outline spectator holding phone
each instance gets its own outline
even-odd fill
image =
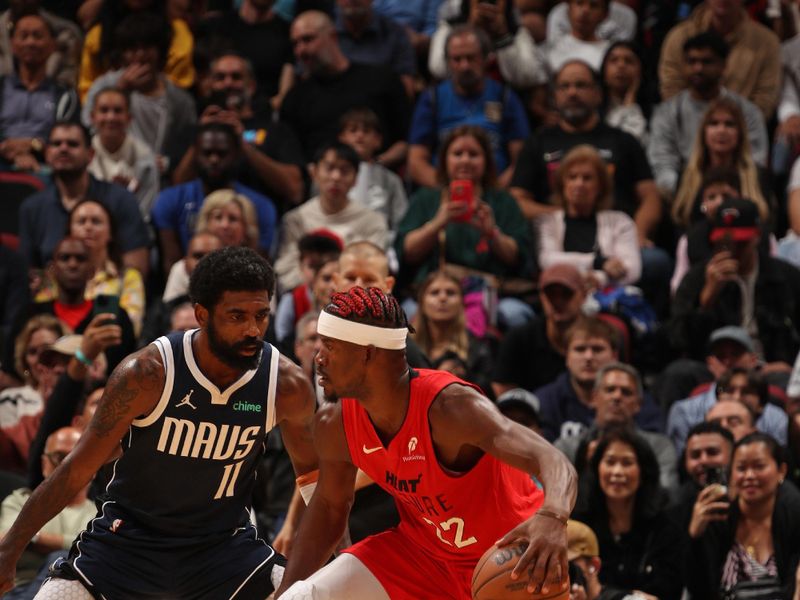
[[[681,530],[688,534],[688,527],[694,513],[699,494],[709,486],[716,484],[727,486],[728,475],[733,448],[735,441],[733,435],[718,422],[703,421],[690,428],[682,458],[683,464],[682,471],[686,474],[686,479],[677,490],[672,507],[672,517],[681,526]]]
[[[103,315],[103,321],[112,321],[121,328],[120,342],[109,348],[106,352],[109,372],[136,348],[136,340],[130,318],[125,310],[119,306],[119,297],[110,295],[98,295],[92,301],[85,298],[87,284],[92,280],[95,270],[90,258],[90,252],[84,241],[76,237],[68,236],[60,241],[54,251],[53,260],[49,266],[49,272],[56,284],[57,296],[49,301],[33,302],[22,311],[20,318],[12,330],[12,336],[16,336],[28,319],[37,314],[48,314],[56,316],[75,333],[83,333],[97,315]],[[2,364],[11,364],[8,360],[14,353],[7,343],[4,351]]]
[[[796,491],[783,484],[787,471],[783,450],[771,436],[757,432],[748,435],[737,442],[734,449],[729,490],[725,493],[720,485],[707,486],[699,495],[689,528],[691,542],[685,555],[686,583],[692,598],[714,600],[722,598],[743,598],[746,590],[751,598],[795,598],[796,574],[800,552],[800,499]]]
[[[117,227],[113,216],[104,204],[96,200],[85,199],[78,202],[69,213],[67,234],[83,241],[89,252],[89,261],[94,270],[93,277],[88,281],[85,291],[85,300],[91,300],[100,295],[111,295],[119,298],[119,306],[125,310],[134,327],[134,332],[138,336],[141,330],[145,309],[145,293],[143,279],[138,270],[122,265],[118,243]],[[56,283],[52,276],[45,276],[43,280],[43,287],[36,296],[36,302],[51,301],[57,297]]]
[[[800,347],[800,271],[787,263],[771,257],[760,251],[761,222],[757,205],[746,199],[726,199],[720,204],[708,237],[715,253],[711,258],[692,267],[679,286],[672,305],[672,318],[667,327],[667,334],[675,349],[699,360],[712,331],[726,325],[737,325],[745,328],[754,340],[756,352],[766,362],[782,361],[792,365]]]
[[[402,267],[407,269],[417,283],[445,264],[500,277],[520,275],[529,266],[531,241],[526,222],[513,197],[496,186],[495,164],[488,136],[480,127],[463,125],[450,131],[440,146],[437,175],[440,187],[419,189],[411,199],[409,209],[399,226],[395,246]],[[522,324],[533,314],[529,307],[517,299],[503,298],[498,308],[501,325],[508,326]]]

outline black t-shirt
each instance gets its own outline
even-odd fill
[[[257,111],[254,116],[242,122],[244,127],[243,138],[243,143],[250,143],[263,154],[278,162],[298,166],[302,175],[305,169],[305,163],[302,147],[296,135],[288,125],[279,121],[273,121],[267,112]],[[259,191],[277,201],[287,200],[279,197],[275,190],[268,185],[250,165],[243,165],[240,169],[239,181],[245,185]]]
[[[221,15],[200,22],[195,33],[196,46],[211,57],[225,51],[234,50],[251,61],[258,86],[258,94],[268,97],[274,96],[278,90],[281,72],[285,64],[293,64],[294,58],[289,33],[290,25],[277,16],[269,21],[261,23],[249,24],[242,20],[236,11],[232,10]]]
[[[384,131],[384,143],[386,147],[399,140],[406,138],[409,127],[410,105],[399,77],[388,68],[352,63],[345,71],[332,77],[316,76],[296,83],[283,100],[281,111],[281,119],[291,126],[300,139],[306,159],[311,160],[316,149],[321,143],[337,138],[340,116],[350,109],[367,106],[376,113]]]
[[[543,204],[549,204],[555,175],[561,160],[575,146],[585,144],[593,145],[608,164],[613,176],[615,201],[613,208],[633,216],[638,206],[635,187],[638,182],[654,178],[643,148],[632,135],[601,122],[589,132],[569,133],[556,126],[542,128],[525,140],[510,186],[522,188],[531,193],[536,201]]]
[[[546,334],[546,325],[544,319],[536,317],[530,321],[507,332],[501,343],[493,372],[493,382],[514,385],[532,391],[551,382],[566,369],[565,358],[552,348]]]

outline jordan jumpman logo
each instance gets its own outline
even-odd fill
[[[193,409],[196,409],[196,406],[195,406],[191,403],[190,398],[194,391],[193,388],[179,403],[175,405],[175,407],[179,407],[187,405]]]

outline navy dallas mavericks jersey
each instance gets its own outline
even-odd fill
[[[198,536],[229,532],[247,525],[257,464],[263,452],[266,436],[275,423],[275,402],[279,352],[265,342],[259,365],[222,391],[207,379],[199,369],[192,353],[192,339],[197,329],[158,338],[153,344],[158,348],[165,368],[165,385],[157,406],[150,414],[134,421],[122,443],[123,454],[114,465],[112,478],[106,489],[108,498],[148,529],[174,536]]]

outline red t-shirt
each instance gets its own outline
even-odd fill
[[[89,314],[93,306],[92,300],[85,300],[83,303],[75,305],[67,305],[63,304],[58,301],[54,301],[54,312],[56,317],[60,320],[65,323],[74,331],[77,327]]]
[[[367,413],[355,399],[341,399],[344,428],[352,462],[395,498],[400,516],[398,530],[432,555],[443,560],[462,560],[473,563],[493,544],[514,527],[531,516],[543,503],[544,495],[534,484],[530,475],[485,454],[470,471],[455,475],[443,469],[436,458],[428,417],[430,405],[442,389],[454,383],[471,385],[446,372],[431,370],[418,370],[411,376],[409,405],[405,421],[386,449],[376,433]]]

